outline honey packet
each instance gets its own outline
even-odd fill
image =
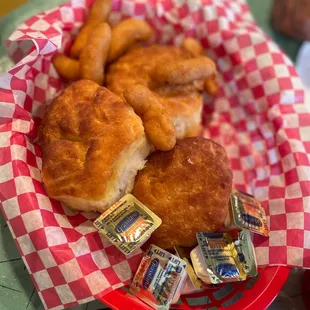
[[[186,277],[186,262],[174,255],[154,245],[150,245],[138,268],[138,269],[130,286],[130,292],[155,309],[169,309],[170,306],[178,290],[182,285]]]
[[[203,270],[204,274],[208,274],[211,283],[215,284],[239,281],[244,281],[247,277],[246,273],[241,262],[240,261],[238,253],[232,240],[229,240],[229,234],[225,233],[210,233],[200,232],[196,234],[198,242],[199,249],[205,263],[201,265],[207,270]],[[201,256],[198,258],[201,259]]]
[[[141,247],[149,238],[154,231],[160,226],[162,222],[160,218],[145,206],[131,194],[127,194],[114,204],[99,217],[93,223],[96,228],[103,234],[122,252],[126,255],[128,255],[137,248]]]
[[[229,219],[225,221],[225,225],[228,229],[235,228],[243,229],[247,229],[255,233],[260,234],[264,236],[269,236],[269,230],[267,224],[265,210],[261,205],[259,201],[252,196],[247,194],[233,189],[230,200],[230,204],[231,210]]]

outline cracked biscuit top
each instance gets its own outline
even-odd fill
[[[131,107],[119,97],[108,90],[89,80],[81,80],[68,86],[49,106],[41,125],[39,139],[41,146],[43,165],[42,177],[49,196],[54,197],[71,196],[91,200],[99,200],[107,190],[109,180],[113,179],[114,168],[119,157],[136,141],[145,136],[142,120],[136,115]]]

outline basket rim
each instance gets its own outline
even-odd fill
[[[271,266],[260,270],[260,276],[251,289],[248,290],[248,293],[235,303],[227,308],[222,307],[217,309],[241,310],[252,309],[266,309],[271,304],[278,294],[286,281],[289,275],[291,268],[286,266]],[[118,310],[132,309],[139,310],[148,310],[153,308],[144,303],[134,296],[126,292],[121,289],[117,289],[103,296],[99,300],[113,309]],[[177,309],[189,309],[181,307],[182,305],[177,305]]]

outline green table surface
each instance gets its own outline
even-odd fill
[[[24,309],[33,310],[41,310],[43,307],[24,264],[15,245],[12,237],[4,219],[0,211],[0,310],[20,310]],[[54,7],[66,1],[63,0],[32,0],[25,4],[0,20],[0,30],[1,28],[0,38],[1,42],[0,47],[0,73],[4,72],[12,66],[12,63],[6,55],[4,44],[5,41],[18,25],[31,16],[40,12]],[[296,56],[301,43],[293,40],[274,32],[270,24],[270,12],[272,5],[272,1],[268,0],[248,0],[249,4],[254,16],[258,23],[270,37],[274,39],[293,61]],[[80,310],[85,309],[90,310],[103,309],[106,307],[97,301],[72,308],[70,309]]]

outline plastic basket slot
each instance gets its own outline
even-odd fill
[[[234,295],[234,296],[222,303],[222,306],[226,308],[229,307],[241,299],[244,295],[244,293],[239,291],[235,294]]]
[[[224,298],[229,295],[229,294],[235,290],[234,286],[230,283],[229,283],[213,293],[213,295],[215,298],[215,299],[219,300]]]
[[[252,278],[249,279],[246,284],[245,287],[246,290],[250,290],[254,285],[257,281],[260,276],[260,275],[259,273],[256,277]]]
[[[210,296],[204,295],[206,296],[194,297],[190,297],[186,298],[187,302],[188,305],[192,307],[193,306],[206,306],[210,305],[211,301],[209,297]]]

